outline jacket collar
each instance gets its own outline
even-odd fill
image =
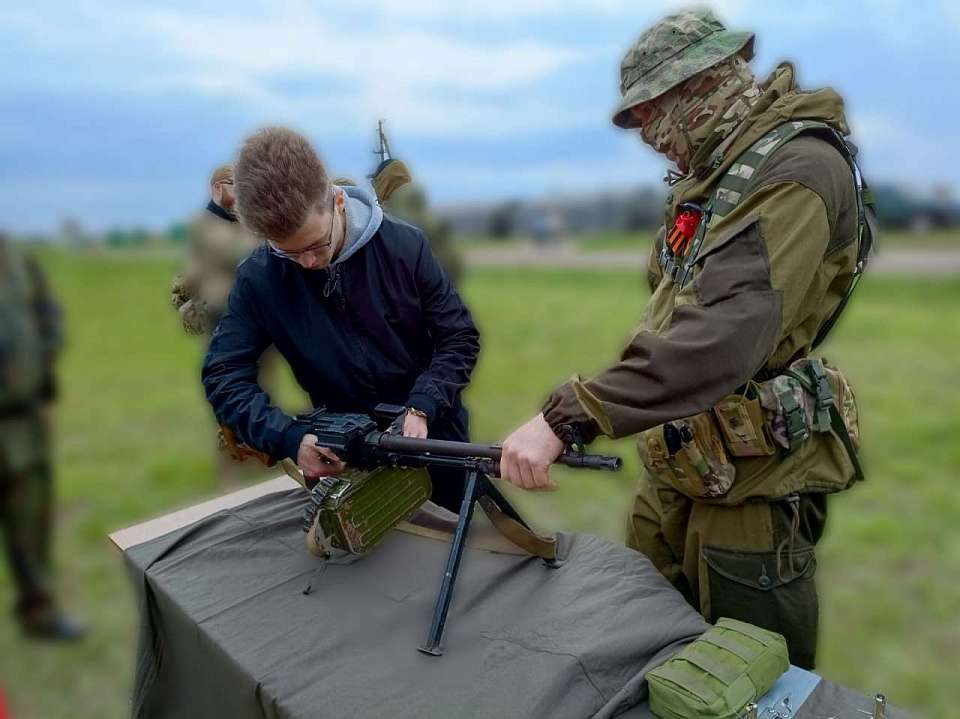
[[[238,218],[232,213],[231,213],[217,204],[211,199],[206,206],[206,210],[220,218],[230,222],[238,222]]]

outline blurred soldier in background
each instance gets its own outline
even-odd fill
[[[235,214],[234,174],[232,165],[227,164],[215,168],[210,179],[211,198],[203,212],[191,221],[187,235],[187,265],[174,280],[171,290],[171,300],[180,313],[182,323],[186,333],[209,337],[225,311],[229,294],[234,282],[236,267],[260,242],[240,224]],[[249,455],[238,448],[231,432],[220,430],[216,462],[218,475],[224,483],[231,484],[261,477],[264,469],[251,462],[242,467],[240,463]],[[261,382],[268,387],[275,363],[274,351],[267,351],[261,359]]]
[[[231,165],[223,165],[215,169],[210,179],[211,197],[204,212],[193,219],[188,228],[187,241],[187,266],[175,279],[171,291],[171,299],[181,316],[184,328],[190,334],[209,335],[226,309],[227,299],[233,284],[236,267],[258,244],[258,240],[241,226],[234,213],[235,203],[233,169]]]
[[[51,541],[53,513],[50,406],[56,394],[54,363],[62,344],[61,312],[49,293],[39,265],[0,233],[0,525],[17,593],[15,615],[29,637],[75,641],[87,630],[58,610],[52,596],[51,577]]]
[[[436,217],[430,210],[427,196],[423,187],[417,183],[411,182],[393,192],[389,200],[382,201],[383,208],[392,215],[422,229],[429,238],[431,248],[454,285],[459,285],[462,274],[462,261],[453,244],[451,228],[447,222]],[[376,178],[373,184],[376,188]]]
[[[448,276],[455,286],[459,283],[462,273],[462,262],[452,243],[452,234],[448,223],[437,218],[430,210],[426,190],[414,181],[405,163],[389,157],[389,149],[381,124],[379,131],[381,162],[370,178],[375,192],[383,208],[392,215],[422,229],[429,239],[431,248]]]
[[[462,261],[453,244],[452,232],[448,223],[439,219],[430,211],[426,190],[413,180],[410,170],[403,161],[392,158],[388,141],[381,120],[378,124],[378,148],[373,152],[381,159],[369,178],[375,194],[382,208],[391,215],[423,230],[430,243],[431,248],[451,282],[457,286],[462,275]],[[332,181],[335,186],[357,186],[350,177],[338,177]]]

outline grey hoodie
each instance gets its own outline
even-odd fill
[[[374,194],[368,190],[355,186],[336,186],[346,194],[345,206],[346,216],[346,232],[343,246],[339,254],[332,264],[336,265],[346,260],[368,243],[379,228],[383,219],[383,212]]]

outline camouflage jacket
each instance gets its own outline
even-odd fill
[[[599,433],[614,437],[631,435],[657,425],[706,410],[754,376],[774,373],[810,351],[815,336],[843,298],[856,264],[856,189],[848,162],[832,144],[815,136],[800,135],[781,146],[761,167],[751,190],[733,211],[709,226],[691,278],[682,289],[661,271],[654,249],[647,274],[652,293],[641,323],[617,363],[589,380],[576,377],[553,393],[544,407],[545,418],[554,429],[566,424],[579,425],[588,439]],[[716,148],[704,147],[693,160],[695,171],[672,188],[658,240],[673,223],[681,203],[706,201],[737,157],[770,130],[792,119],[822,120],[843,134],[848,134],[841,98],[830,89],[802,93],[794,84],[792,66],[783,63],[765,84],[763,94],[723,155],[709,155]]]
[[[52,399],[55,393],[54,362],[63,342],[61,314],[60,309],[50,293],[40,266],[35,259],[4,238],[0,236],[0,414],[15,413]]]
[[[187,261],[183,270],[174,280],[171,290],[171,300],[180,313],[184,327],[191,334],[201,334],[211,332],[225,311],[230,291],[233,285],[236,267],[259,243],[239,222],[229,220],[209,207],[206,211],[194,218],[188,227],[187,244]]]

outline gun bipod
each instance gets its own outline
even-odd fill
[[[515,509],[484,473],[475,468],[468,469],[465,490],[445,569],[426,642],[418,647],[418,651],[433,656],[442,656],[441,642],[476,502],[480,504],[496,529],[507,539],[532,555],[541,557],[551,569],[559,566],[556,555],[556,539],[537,536]]]

